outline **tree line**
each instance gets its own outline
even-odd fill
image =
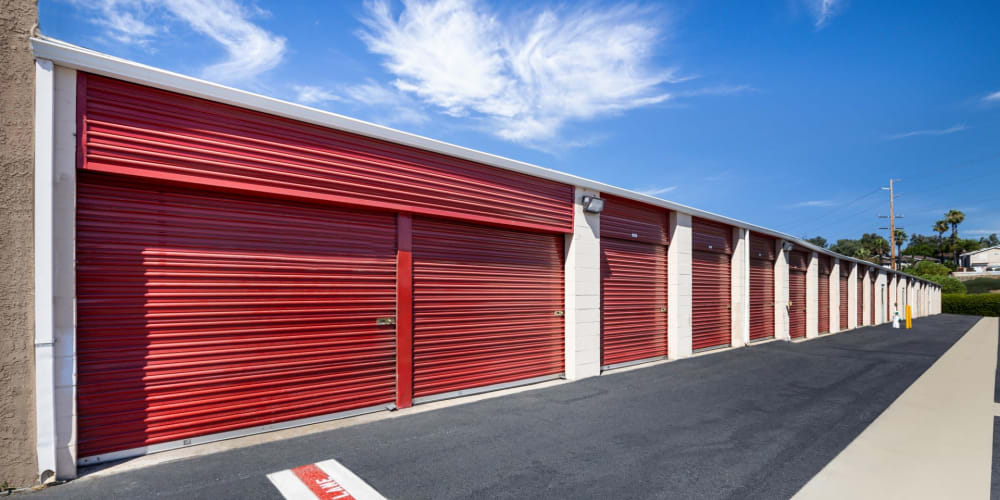
[[[962,253],[1000,245],[1000,238],[996,233],[977,239],[967,239],[959,237],[959,227],[965,220],[965,214],[959,210],[949,210],[942,219],[935,222],[931,229],[936,234],[926,235],[915,233],[911,235],[900,229],[895,230],[897,255],[911,257],[911,262],[916,256],[936,258],[943,264],[953,269],[959,265],[959,257]],[[858,239],[841,239],[830,246],[824,237],[804,238],[809,242],[838,253],[852,257],[877,263],[890,254],[890,244],[887,239],[876,233],[865,233]],[[945,233],[950,230],[950,234],[946,238]]]

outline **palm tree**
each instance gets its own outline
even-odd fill
[[[964,213],[958,210],[951,209],[945,215],[945,221],[950,225],[952,230],[951,239],[951,246],[953,250],[953,256],[955,264],[959,265],[959,254],[957,250],[958,230],[958,225],[964,221]]]
[[[947,231],[949,227],[948,221],[944,220],[940,220],[935,222],[933,229],[938,235],[938,247],[939,259],[943,261],[944,248],[943,241],[943,233]]]
[[[901,262],[902,258],[901,250],[907,236],[907,234],[901,229],[894,229],[894,238],[897,249],[896,253]]]

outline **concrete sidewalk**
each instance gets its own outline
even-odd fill
[[[990,496],[995,406],[994,399],[994,382],[997,368],[998,318],[983,318],[929,369],[856,439],[800,490],[794,498],[804,500],[835,499],[879,499],[898,498],[903,499],[986,498]]]

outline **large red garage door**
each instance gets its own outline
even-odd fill
[[[807,273],[809,257],[807,253],[792,250],[789,254],[789,305],[788,309],[789,317],[789,334],[791,338],[800,338],[806,336],[807,310],[807,295],[806,291]]]
[[[692,260],[692,349],[699,350],[730,346],[732,337],[731,324],[731,275],[732,227],[700,219],[694,219],[692,226],[693,253]]]
[[[77,304],[78,447],[81,458],[231,430],[392,403],[395,395],[395,327],[377,321],[395,314],[395,216],[136,183],[80,172],[77,205]]]
[[[839,330],[845,330],[848,328],[849,292],[848,288],[850,269],[850,264],[841,260],[839,268],[840,269],[839,286]]]
[[[614,365],[667,356],[667,256],[668,228],[666,211],[615,197],[607,197],[600,221],[601,239],[602,366],[606,368]]]
[[[560,374],[564,369],[564,325],[563,236],[515,231],[426,218],[415,218],[413,225],[413,285],[414,338],[413,382],[415,402],[427,401],[429,396]]]
[[[769,338],[775,336],[774,279],[774,262],[776,258],[776,239],[751,233],[749,242],[750,246],[749,289],[749,337],[751,341]]]
[[[874,325],[876,320],[876,285],[878,273],[874,268],[870,268],[868,273],[870,286],[870,312],[869,316],[871,325]]]
[[[818,306],[818,333],[828,333],[830,330],[830,318],[831,314],[830,307],[830,275],[832,268],[830,257],[823,255],[819,255],[818,262],[818,282],[817,286]]]
[[[856,291],[856,323],[859,327],[865,325],[865,319],[863,313],[863,304],[864,300],[863,287],[865,268],[861,265],[857,265],[857,270],[855,283]]]

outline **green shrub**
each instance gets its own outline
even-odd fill
[[[976,278],[976,279],[965,281],[964,283],[967,289],[967,293],[972,294],[990,293],[991,290],[1000,290],[1000,279],[994,278]]]
[[[941,264],[928,260],[924,260],[906,269],[906,271],[918,277],[945,276],[949,274],[951,270],[947,267]]]
[[[956,278],[949,276],[942,276],[926,276],[924,278],[940,285],[942,294],[966,294],[967,292],[966,285],[961,281]]]
[[[1000,294],[984,294],[974,295],[946,294],[942,296],[942,312],[945,313],[996,317],[1000,316]]]

